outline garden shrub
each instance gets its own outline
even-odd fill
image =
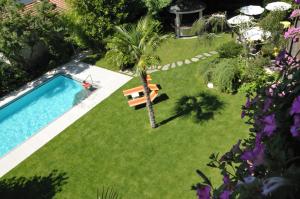
[[[219,47],[217,50],[219,53],[219,57],[222,58],[233,58],[238,56],[242,53],[243,49],[243,47],[242,45],[237,43],[233,41],[229,41],[231,42],[228,42]]]
[[[195,22],[194,23],[191,30],[192,34],[200,35],[206,32],[217,33],[223,32],[223,31],[227,30],[228,26],[226,16],[225,18],[225,14],[221,13],[215,13],[217,14],[213,14],[208,17],[203,17],[199,19]]]
[[[270,43],[266,43],[268,44],[263,45],[261,49],[261,52],[263,56],[268,57],[274,57],[273,52],[274,54],[274,48],[275,48],[274,44]]]
[[[265,67],[270,65],[271,61],[269,57],[258,56],[253,59],[248,61],[248,63],[244,65],[244,67],[241,73],[241,80],[242,84],[240,88],[239,87],[239,92],[247,93],[251,93],[256,91],[262,87],[262,86],[274,81],[277,75],[277,73],[271,74],[267,74],[264,68]]]
[[[230,93],[238,91],[247,93],[249,92],[253,92],[260,88],[267,83],[274,81],[276,77],[276,73],[272,75],[266,73],[264,67],[270,65],[270,58],[261,56],[255,57],[257,58],[246,60],[242,60],[241,58],[219,59],[213,61],[206,67],[200,69],[200,73],[202,78],[205,83],[212,82],[223,92],[228,92]]]
[[[225,16],[225,14],[221,13],[219,14],[214,14],[209,17],[207,21],[207,23],[211,32],[216,33],[222,32],[226,30],[227,27],[228,29],[227,20]]]
[[[236,92],[240,84],[239,80],[240,78],[241,68],[243,63],[242,63],[240,59],[236,58],[231,58],[233,59],[221,59],[210,64],[210,66],[205,69],[202,69],[201,74],[205,82],[212,82],[223,92],[230,92],[228,93]]]
[[[259,25],[263,30],[271,32],[272,40],[272,44],[277,47],[279,48],[283,47],[286,43],[282,36],[282,31],[283,33],[284,28],[282,24],[279,22],[285,20],[286,16],[286,12],[284,11],[274,11],[269,13],[264,17],[263,17],[259,23]]]
[[[246,64],[244,66],[241,76],[243,82],[251,82],[256,80],[261,76],[265,74],[264,66],[270,65],[270,58],[266,57],[258,56],[253,59],[248,60]]]

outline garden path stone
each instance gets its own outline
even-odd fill
[[[160,70],[162,66],[158,65],[160,66],[157,66],[157,69]]]
[[[213,56],[211,54],[207,53],[203,53],[204,55],[208,57]]]
[[[156,69],[152,69],[147,71],[149,73],[153,73],[159,71]]]
[[[163,66],[162,69],[163,71],[164,69],[164,71],[169,69],[170,65],[171,64],[167,64]]]
[[[215,55],[219,53],[216,51],[212,51],[208,53]]]
[[[175,68],[176,67],[176,63],[172,63],[171,68]]]
[[[183,64],[183,62],[181,61],[177,61],[177,65],[180,66],[184,65]]]
[[[203,57],[203,54],[202,56],[201,54],[194,57],[198,58],[199,58],[199,59]]]
[[[184,63],[187,64],[191,64],[191,61],[188,59],[186,59]]]
[[[199,60],[199,59],[195,57],[191,59],[193,62],[198,62]]]

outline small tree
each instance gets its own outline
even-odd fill
[[[156,125],[153,107],[150,98],[150,91],[148,87],[147,78],[147,67],[158,63],[160,60],[158,56],[153,55],[153,51],[155,51],[162,41],[167,38],[167,35],[160,35],[159,30],[160,24],[156,21],[155,21],[150,17],[148,16],[141,19],[136,25],[132,25],[125,27],[118,26],[114,29],[116,29],[117,33],[113,39],[111,39],[108,45],[108,51],[106,55],[113,63],[121,67],[128,64],[133,63],[135,66],[143,84],[146,101],[146,105],[148,110],[151,127],[155,129]]]

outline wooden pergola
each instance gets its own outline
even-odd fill
[[[175,19],[175,29],[176,35],[178,38],[187,36],[191,36],[193,35],[188,35],[184,33],[184,30],[190,30],[192,27],[192,25],[182,25],[182,19],[183,15],[186,15],[199,13],[199,19],[201,19],[203,15],[203,9],[204,11],[206,7],[205,4],[201,3],[199,3],[196,7],[187,9],[181,8],[177,5],[171,6],[170,10],[169,11],[170,13],[175,14],[176,18]]]

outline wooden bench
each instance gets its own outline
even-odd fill
[[[132,107],[137,106],[143,104],[147,103],[146,102],[146,97],[144,96],[139,98],[138,98],[128,101],[129,106]],[[151,90],[150,97],[151,102],[153,102],[158,95],[158,90],[153,90],[152,92]]]

